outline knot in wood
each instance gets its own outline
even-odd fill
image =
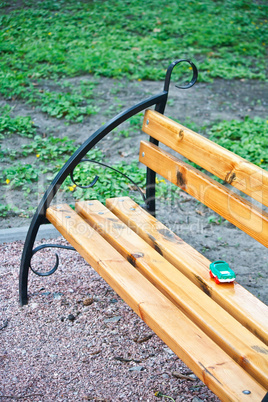
[[[236,174],[234,172],[230,171],[231,172],[228,172],[225,178],[225,182],[229,184],[230,184],[234,181],[236,180]]]
[[[184,132],[181,128],[178,133],[179,140],[182,140],[184,137]]]

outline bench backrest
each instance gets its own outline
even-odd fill
[[[265,206],[268,206],[268,172],[242,158],[228,150],[159,113],[151,110],[146,110],[142,130],[158,141],[169,147],[209,172],[236,188]],[[139,161],[188,193],[258,241],[268,248],[268,214],[259,207],[249,201],[194,167],[160,148],[151,142],[141,141]]]

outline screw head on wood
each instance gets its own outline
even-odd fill
[[[251,391],[247,390],[243,390],[242,393],[247,395],[251,394]]]
[[[142,157],[146,156],[145,155],[145,152],[142,152]]]
[[[149,125],[149,119],[147,119],[146,122],[147,125]]]

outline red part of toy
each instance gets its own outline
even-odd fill
[[[221,284],[221,283],[216,275],[215,280],[216,284]]]

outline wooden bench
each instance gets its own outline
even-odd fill
[[[173,121],[163,115],[164,103],[161,92],[155,102],[157,111],[146,110],[142,130],[150,136],[149,141],[141,141],[139,160],[147,166],[147,209],[140,206],[128,197],[107,199],[105,206],[97,200],[81,201],[76,203],[75,210],[66,204],[48,206],[61,183],[81,159],[81,149],[88,150],[89,142],[78,151],[70,160],[66,174],[60,173],[52,183],[38,209],[28,234],[22,259],[20,279],[20,299],[22,304],[27,303],[27,280],[31,257],[38,250],[32,248],[39,225],[48,219],[67,240],[145,322],[222,401],[261,401],[267,398],[268,378],[268,307],[236,282],[218,285],[210,276],[210,261],[181,239],[154,216],[155,173],[159,174],[191,195],[267,247],[268,243],[268,214],[247,200],[216,181],[211,177],[158,146],[159,141],[262,204],[268,207],[268,173],[227,150]],[[125,113],[124,118],[135,111],[148,104],[148,100],[137,108]],[[168,71],[169,75],[175,66],[182,61],[176,61]],[[90,144],[99,135],[92,134]],[[164,92],[168,92],[168,87],[166,78]],[[197,75],[194,66],[193,82]],[[53,273],[57,266],[48,273]]]

